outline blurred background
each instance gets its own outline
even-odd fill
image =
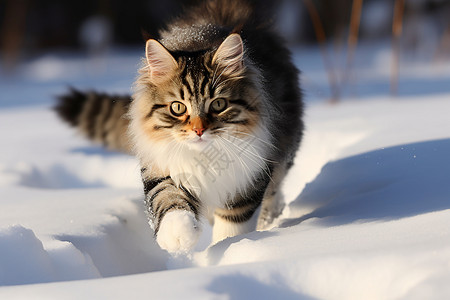
[[[448,72],[447,63],[450,57],[450,0],[279,0],[275,23],[279,31],[286,39],[293,50],[295,62],[303,72],[303,87],[310,99],[322,99],[337,101],[346,96],[371,95],[377,91],[397,95],[420,92],[414,81],[402,82],[402,73],[411,74],[407,66],[414,62],[416,72],[430,72],[424,65],[441,71],[433,78],[437,80]],[[144,45],[143,29],[151,36],[157,36],[157,29],[167,20],[180,14],[183,5],[194,5],[197,0],[137,0],[131,1],[109,0],[77,1],[35,0],[0,0],[0,96],[2,105],[17,105],[34,101],[24,90],[20,96],[13,91],[23,88],[25,84],[44,85],[56,94],[68,85],[129,92]],[[450,90],[440,82],[426,87],[424,92]],[[373,68],[378,66],[378,77],[373,77]],[[365,85],[364,77],[371,83]]]

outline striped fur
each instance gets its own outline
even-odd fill
[[[131,103],[127,97],[113,103],[110,96],[75,92],[63,98],[57,110],[64,119],[93,139],[113,148],[134,153],[141,163],[146,206],[158,243],[169,252],[188,252],[198,237],[200,216],[206,216],[213,224],[213,243],[225,238],[267,226],[281,211],[278,189],[292,163],[303,132],[301,94],[298,84],[298,74],[282,41],[265,21],[270,18],[256,6],[271,1],[210,0],[186,11],[182,17],[171,22],[160,33],[161,39],[147,41],[146,52],[135,85]],[[115,125],[106,126],[112,117],[117,117]],[[110,106],[119,107],[114,115],[105,113],[114,109]],[[128,127],[128,135],[124,134],[124,125]],[[114,127],[115,133],[105,129]]]
[[[160,222],[155,222],[155,220],[161,220],[166,214],[172,210],[185,210],[192,211],[195,216],[199,216],[200,203],[197,198],[192,195],[188,190],[181,185],[177,186],[171,178],[170,176],[159,178],[143,178],[145,197],[145,202],[153,219],[154,229],[154,234],[157,235],[159,230]],[[145,168],[140,172],[145,173]]]
[[[131,143],[126,133],[128,127],[129,121],[126,117],[131,101],[131,96],[113,96],[105,94],[93,92],[82,92],[75,89],[71,89],[70,93],[62,96],[58,98],[58,103],[54,108],[62,119],[70,125],[78,129],[79,132],[89,139],[110,149],[127,153],[131,153]]]

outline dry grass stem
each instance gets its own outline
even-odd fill
[[[396,0],[394,7],[394,13],[392,29],[392,60],[390,90],[392,95],[397,95],[398,89],[399,63],[400,45],[400,37],[402,33],[402,29],[404,9],[404,0]]]
[[[315,6],[312,0],[303,0],[304,3],[312,22],[314,29],[316,37],[318,41],[321,53],[325,68],[327,72],[329,82],[331,91],[331,97],[330,102],[334,103],[338,101],[340,94],[339,88],[337,82],[336,74],[327,49],[325,32],[319,15]]]
[[[351,77],[351,73],[353,66],[354,55],[356,48],[358,40],[358,36],[360,24],[361,15],[363,3],[363,0],[354,0],[352,4],[351,16],[350,23],[349,33],[347,43],[347,55],[345,72],[344,77],[344,84],[349,83]]]

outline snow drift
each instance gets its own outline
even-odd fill
[[[384,69],[373,64],[372,72],[361,71],[361,101],[349,100],[333,106],[317,101],[309,101],[305,119],[307,128],[301,149],[283,187],[286,208],[271,230],[233,237],[208,247],[210,230],[207,223],[197,250],[187,257],[172,257],[156,246],[144,212],[138,162],[133,157],[109,152],[88,143],[60,122],[50,109],[50,94],[60,90],[62,80],[76,81],[83,87],[93,81],[101,87],[126,90],[139,55],[115,54],[106,77],[83,76],[87,64],[75,57],[64,60],[52,58],[50,67],[57,69],[69,65],[74,68],[74,73],[53,77],[52,73],[46,73],[44,84],[40,72],[45,72],[46,60],[25,64],[22,72],[38,77],[16,78],[11,84],[1,83],[0,132],[2,139],[0,156],[0,299],[42,298],[63,299],[128,299],[169,298],[244,299],[254,298],[279,299],[442,299],[450,297],[450,123],[448,118],[450,93],[448,86],[439,85],[439,94],[430,94],[427,88],[413,97],[391,98],[373,94],[380,82],[385,79]],[[306,98],[313,98],[311,81],[320,87],[324,73],[316,68],[321,59],[308,52],[297,52],[297,57],[314,57],[303,65]],[[433,73],[422,72],[424,84],[433,80]],[[448,81],[450,72],[442,72],[437,82]]]

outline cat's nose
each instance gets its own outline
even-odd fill
[[[194,118],[193,118],[191,123],[192,127],[192,130],[200,137],[201,137],[206,129],[206,127],[204,123],[200,117],[196,117]]]
[[[205,128],[201,128],[197,129],[194,129],[194,130],[199,137],[201,137],[203,134],[205,130]]]

